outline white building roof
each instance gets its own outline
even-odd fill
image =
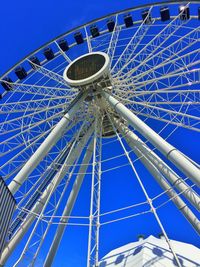
[[[165,267],[177,266],[176,262],[174,259],[172,252],[171,252],[167,243],[164,238],[156,238],[153,236],[149,236],[148,238],[132,243],[126,245],[116,249],[107,254],[101,261],[99,267],[148,267],[152,266],[159,267]],[[195,267],[200,266],[200,249],[190,244],[185,243],[173,240],[170,241],[183,267]]]

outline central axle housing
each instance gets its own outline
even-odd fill
[[[109,57],[106,53],[102,52],[91,52],[93,53],[88,53],[81,56],[76,59],[68,65],[64,71],[63,76],[65,80],[69,85],[69,86],[77,88],[81,91],[87,91],[87,97],[84,99],[87,101],[91,101],[95,95],[99,95],[99,89],[107,88],[111,86],[110,77],[110,61]],[[111,137],[115,134],[107,116],[104,114],[102,134],[103,137]]]
[[[91,52],[93,53],[88,53],[83,55],[79,57],[69,64],[65,70],[64,71],[63,76],[65,80],[69,85],[73,87],[77,87],[81,90],[94,89],[96,90],[98,87],[103,88],[111,85],[110,80],[109,68],[110,62],[109,56],[106,53],[102,52]]]

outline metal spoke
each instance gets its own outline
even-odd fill
[[[87,263],[87,267],[97,266],[99,261],[99,239],[100,217],[100,201],[101,179],[101,158],[102,142],[101,138],[102,134],[102,120],[101,118],[98,110],[96,110],[95,130],[94,133],[93,154],[92,173],[91,194],[90,209],[89,224],[88,247]]]
[[[171,183],[173,185],[181,192],[183,192],[183,193],[188,200],[194,205],[197,210],[200,210],[200,198],[198,194],[192,190],[192,188],[185,183],[170,167],[151,150],[137,135],[132,132],[122,123],[121,124],[119,120],[114,119],[114,124],[115,122],[116,126],[125,137],[126,141],[130,144],[135,153],[138,149],[140,154],[142,154],[142,157],[145,157],[147,161],[151,161],[151,162]],[[141,159],[141,155],[140,156],[139,158]],[[135,149],[136,146],[136,151]]]
[[[84,28],[86,36],[87,44],[88,48],[88,52],[91,53],[92,51],[92,47],[90,38],[91,38],[88,34],[87,28],[85,26]]]
[[[71,88],[69,88],[69,86],[65,81],[62,76],[57,73],[50,70],[42,66],[38,66],[38,65],[32,62],[28,59],[27,60],[29,63],[34,65],[36,71],[49,78],[57,82],[61,85],[67,90],[71,90]]]
[[[146,57],[142,56],[143,51],[145,52],[146,50],[147,48],[151,48],[152,53],[149,54],[148,52],[147,57],[148,58],[150,58],[156,51],[159,47],[160,46],[164,43],[182,27],[183,24],[188,23],[180,20],[180,15],[178,15],[169,23],[147,44],[133,57],[132,57],[131,61],[133,61],[139,56],[141,63],[133,69],[133,72],[141,66],[146,58]],[[115,73],[120,76],[120,74],[123,70],[124,67],[122,67],[118,73]],[[145,56],[146,54],[144,52],[144,54]],[[167,33],[167,38],[166,36]]]
[[[6,144],[11,141],[17,139],[15,138],[19,136],[23,136],[24,133],[29,132],[34,128],[39,126],[44,123],[52,121],[53,119],[61,117],[63,115],[63,111],[62,111],[44,120],[40,120],[28,125],[23,127],[23,130],[21,126],[19,127],[19,131],[21,128],[21,131],[12,136],[0,143],[1,145]],[[14,125],[13,129],[9,131],[5,132],[7,133],[10,133],[17,130],[16,125]],[[27,117],[30,117],[30,115],[27,115]],[[14,123],[16,120],[15,118]],[[0,135],[2,135],[5,133],[3,132],[4,133]],[[39,112],[37,113],[42,113],[40,112]],[[21,118],[24,119],[24,118],[25,117]],[[11,122],[13,122],[12,120]]]
[[[163,71],[165,66],[169,64],[174,64],[179,60],[188,59],[186,54],[193,54],[193,52],[192,51],[181,56],[181,52],[182,53],[189,48],[199,42],[199,39],[200,27],[196,27],[198,28],[194,29],[190,32],[185,35],[182,36],[175,41],[174,41],[168,46],[162,49],[158,52],[148,57],[140,63],[140,67],[146,64],[150,61],[156,60],[157,58],[162,59],[162,61],[159,65],[155,62],[153,66],[146,71],[138,75],[137,76],[136,80],[143,77],[154,70],[163,67]],[[133,73],[135,69],[131,69],[131,70],[128,74],[128,76]]]
[[[148,15],[138,28],[125,48],[118,59],[117,60],[111,70],[111,72],[115,72],[115,69],[120,62],[120,67],[118,73],[117,71],[118,76],[120,72],[126,67],[126,62],[129,62],[134,54],[134,53],[139,45],[146,34],[148,30],[155,21],[154,19],[150,24],[146,24],[146,22],[148,18]],[[148,10],[148,14],[150,14],[152,10],[153,7],[152,7]],[[116,74],[112,75],[115,76],[115,75]],[[124,62],[125,64],[123,64]]]
[[[54,41],[54,42],[58,48],[60,53],[61,53],[65,60],[69,63],[71,63],[71,60],[66,54],[60,47],[61,46],[59,46],[57,41]]]
[[[165,68],[168,64],[169,65],[173,66],[174,70],[177,66],[177,61],[186,62],[188,63],[185,66],[185,68],[188,68],[190,65],[193,66],[191,63],[193,62],[196,57],[198,59],[199,50],[198,49],[179,56],[183,51],[187,49],[191,46],[199,42],[199,38],[195,39],[194,37],[193,41],[194,40],[192,44],[190,43],[187,45],[182,49],[177,52],[174,52],[173,55],[169,56],[166,54],[163,61],[159,64],[154,65],[156,66],[151,66],[151,68],[145,72],[137,76],[136,81],[145,76],[154,70],[154,71],[159,69],[162,68],[162,71],[166,72]],[[195,64],[198,64],[199,62],[200,61],[196,61]],[[158,55],[156,55],[160,58],[162,56]],[[180,71],[179,67],[176,71]],[[200,28],[199,26],[199,31],[197,32],[200,32]],[[193,54],[195,58],[192,57]],[[168,48],[169,50],[169,47]],[[163,54],[163,51],[162,52]],[[152,61],[152,58],[151,59]]]
[[[73,185],[73,188],[68,199],[67,203],[60,220],[60,224],[59,224],[52,244],[49,253],[46,258],[44,266],[50,266],[52,263],[54,258],[60,242],[64,233],[64,231],[68,223],[69,217],[73,208],[75,202],[82,183],[83,181],[84,175],[86,171],[93,152],[92,148],[93,146],[93,142],[92,140],[89,146],[86,150],[86,152],[85,156],[83,160],[83,164],[80,167],[79,173]]]
[[[7,245],[4,250],[2,254],[2,256],[0,264],[4,264],[4,263],[11,253],[15,247],[18,241],[22,239],[24,235],[35,219],[36,215],[41,213],[45,204],[50,197],[53,192],[59,184],[65,175],[69,168],[73,163],[81,152],[83,148],[87,142],[92,132],[93,128],[91,125],[90,129],[84,137],[77,145],[75,149],[74,148],[73,150],[74,146],[72,146],[68,155],[61,169],[51,182],[43,193],[40,198],[40,201],[37,201],[33,208],[32,207],[32,212],[28,218],[23,222],[21,227],[18,231],[13,237]]]
[[[151,87],[147,89],[149,90],[158,82],[162,82],[162,85],[168,86],[169,87],[179,81],[181,81],[181,83],[187,82],[188,84],[194,81],[195,82],[199,82],[200,78],[200,68],[192,70],[187,70],[183,72],[179,73],[169,73],[165,75],[158,77],[147,80],[149,81],[143,82],[138,82],[134,84],[134,87],[136,87],[138,91],[140,88],[145,87],[149,84],[151,84]],[[172,78],[176,78],[176,80],[172,80]],[[117,85],[117,80],[116,83]],[[119,84],[120,85],[121,81]]]
[[[10,184],[9,187],[10,191],[14,194],[26,179],[33,169],[37,166],[39,162],[50,150],[53,146],[59,139],[65,129],[71,118],[78,109],[80,104],[82,102],[83,97],[82,97],[78,99],[79,103],[79,105],[77,102],[74,108],[73,108],[67,113],[64,116],[50,134],[49,133],[48,139],[45,140],[34,154],[29,160],[26,164],[13,180]]]
[[[40,222],[44,215],[45,210],[47,206],[51,196],[54,190],[55,192],[56,188],[57,187],[53,187],[52,190],[49,195],[46,202],[41,211],[39,217],[38,215],[37,221],[27,242],[21,255],[17,261],[14,266],[17,266],[18,263],[22,261],[23,258],[27,252],[28,248],[30,248],[30,243],[34,235],[36,230],[40,223]],[[80,134],[83,129],[84,124],[79,131],[75,139],[74,145],[73,143],[72,146],[73,148],[74,146],[78,140],[80,136]],[[66,184],[68,185],[72,176],[73,172],[73,171],[75,168],[76,164],[75,164],[72,169],[68,177],[67,182]],[[42,191],[41,190],[41,188],[40,188],[38,192]],[[61,198],[62,192],[61,194],[59,199]],[[61,170],[63,167],[62,165]],[[47,187],[49,186],[48,184]],[[66,186],[65,189],[66,191]],[[76,160],[77,162],[77,159]]]
[[[147,125],[137,117],[121,103],[118,101],[113,97],[107,93],[104,92],[103,95],[108,102],[116,111],[117,112],[122,115],[123,118],[128,120],[129,123],[135,128],[156,147],[160,150],[160,152],[164,155],[171,161],[184,173],[193,180],[195,184],[200,185],[200,179],[199,181],[200,174],[200,170],[185,157],[186,156],[168,143],[160,136],[155,132]]]

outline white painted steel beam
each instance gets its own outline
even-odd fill
[[[195,166],[186,156],[173,146],[166,141],[138,117],[131,111],[120,102],[112,96],[106,92],[103,92],[102,95],[115,110],[119,114],[131,124],[135,129],[155,146],[163,155],[173,163],[187,176],[197,185],[200,186],[200,169]]]
[[[62,217],[60,221],[61,224],[58,225],[57,229],[48,254],[45,260],[44,267],[48,267],[52,265],[55,256],[62,238],[69,219],[69,217],[71,213],[76,200],[81,186],[91,158],[93,153],[93,148],[92,150],[93,145],[93,141],[92,140],[89,146],[86,151],[82,164],[79,170],[79,173],[74,183],[65,208],[63,212]]]
[[[160,186],[172,200],[172,201],[193,227],[199,235],[200,233],[200,222],[193,212],[189,209],[187,205],[181,198],[173,189],[166,180],[161,173],[157,168],[146,156],[140,149],[142,147],[137,147],[137,145],[133,145],[133,143],[131,144],[127,137],[127,142],[130,146],[135,154],[139,157],[140,160],[146,168],[152,175]]]
[[[157,210],[154,206],[152,200],[147,192],[147,191],[139,175],[138,174],[126,148],[125,147],[122,141],[122,139],[117,131],[117,130],[112,121],[110,120],[118,140],[119,140],[120,143],[129,162],[132,169],[139,184],[143,192],[150,207],[150,209],[154,216],[163,234],[170,249],[174,257],[177,264],[177,266],[181,267],[182,266],[171,242],[160,219],[158,215]],[[107,116],[108,115],[110,119],[110,117],[107,112]]]
[[[20,187],[32,172],[47,154],[51,149],[58,141],[62,136],[65,132],[66,128],[68,124],[72,119],[74,115],[79,109],[86,95],[84,94],[71,108],[63,117],[58,123],[48,136],[39,147],[35,152],[29,159],[23,167],[8,186],[10,191],[14,195]]]
[[[200,211],[200,199],[199,195],[178,176],[162,159],[157,156],[157,154],[152,151],[141,139],[126,126],[121,122],[117,119],[113,119],[116,126],[132,149],[135,151],[135,148],[139,149],[145,156],[145,158],[149,160],[167,179],[170,183],[176,187],[190,202],[196,209]]]
[[[6,246],[3,251],[1,255],[0,262],[0,267],[4,266],[7,260],[21,240],[28,230],[34,221],[36,217],[42,210],[46,202],[49,198],[50,194],[53,194],[53,192],[59,184],[63,178],[69,170],[71,165],[72,165],[78,156],[79,158],[84,147],[87,143],[92,133],[93,129],[93,124],[85,135],[81,140],[79,144],[74,148],[73,145],[68,155],[64,164],[61,169],[53,179],[42,194],[40,198],[36,203],[31,210],[31,211],[24,221],[21,225],[19,229],[13,237]]]
[[[92,170],[91,185],[90,206],[89,225],[88,238],[87,261],[87,267],[98,266],[99,258],[99,241],[100,219],[100,213],[101,179],[101,163],[102,141],[102,116],[96,108],[95,117],[95,123],[93,150]]]

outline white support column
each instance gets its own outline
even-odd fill
[[[98,266],[99,258],[99,241],[100,219],[100,202],[101,180],[101,162],[102,140],[102,115],[98,112],[100,111],[96,110],[95,129],[94,133],[93,154],[92,170],[91,189],[90,207],[89,228],[88,240],[87,263],[87,267],[91,267]]]
[[[53,179],[42,194],[40,198],[33,207],[30,213],[26,218],[16,233],[6,246],[3,251],[1,255],[0,262],[0,267],[4,266],[5,263],[13,251],[26,233],[34,221],[36,217],[42,210],[42,209],[46,202],[49,197],[49,195],[53,193],[53,189],[54,189],[58,186],[62,179],[66,174],[69,170],[71,165],[73,164],[77,157],[81,155],[82,150],[88,141],[90,136],[91,136],[93,129],[93,124],[88,131],[75,148],[72,146],[64,164],[63,165],[61,169]]]
[[[101,93],[108,102],[116,111],[118,113],[125,119],[141,134],[148,140],[166,157],[172,162],[187,176],[197,185],[200,186],[200,169],[199,169],[182,153],[173,146],[166,141],[153,130],[132,112],[116,99],[112,96],[106,92]]]
[[[136,140],[134,135],[129,129],[125,129],[128,127],[120,125],[117,121],[116,125],[118,129],[121,133],[125,139],[127,143],[138,157],[140,160],[152,175],[158,183],[166,193],[172,200],[176,206],[182,213],[191,224],[197,232],[199,235],[200,233],[200,222],[194,214],[188,207],[184,201],[177,194],[165,179],[161,173],[162,173],[160,169],[159,168],[159,164],[156,164],[148,158],[146,149],[142,149],[142,145],[146,146],[136,135]]]
[[[66,227],[71,213],[77,197],[81,186],[91,158],[92,156],[93,151],[92,149],[93,145],[93,141],[91,141],[91,142],[87,149],[81,166],[79,170],[79,174],[78,174],[68,199],[67,202],[66,206],[63,212],[61,220],[60,219],[61,224],[58,225],[55,235],[48,254],[45,260],[44,267],[48,267],[52,265],[55,256],[57,251]]]
[[[168,180],[171,184],[175,186],[179,191],[183,193],[183,194],[197,210],[200,210],[200,199],[199,195],[178,176],[162,159],[157,156],[157,154],[152,151],[141,139],[126,126],[121,122],[117,119],[114,118],[114,122],[119,131],[120,131],[132,149],[135,150],[135,148],[139,149],[145,156],[145,158],[152,162],[152,163]]]
[[[35,152],[29,159],[23,167],[15,177],[9,185],[8,187],[12,194],[14,195],[19,188],[24,182],[41,161],[47,154],[51,149],[57,142],[65,132],[66,128],[68,124],[72,119],[74,115],[80,107],[85,97],[85,93],[77,102],[75,100],[75,106],[74,104],[71,108],[63,117],[58,123],[48,136],[39,147]]]

